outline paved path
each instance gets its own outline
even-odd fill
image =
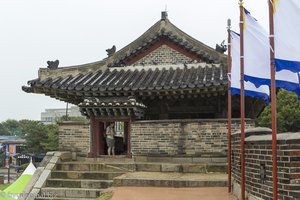
[[[228,194],[226,187],[221,187],[199,188],[175,188],[141,187],[118,187],[113,189],[113,196],[111,200],[237,200],[233,196]]]

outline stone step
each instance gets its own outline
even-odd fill
[[[196,157],[157,157],[143,156],[139,156],[134,158],[135,162],[147,162],[172,163],[227,163],[227,155],[209,154],[205,155],[204,155]]]
[[[210,164],[194,163],[185,163],[181,164],[169,163],[136,163],[136,171],[155,172],[172,172],[193,173],[206,173],[217,172],[226,173],[227,171],[227,163],[214,163]]]
[[[163,187],[227,187],[227,174],[219,174],[215,173],[209,174],[197,174],[191,173],[187,174],[179,173],[168,173],[146,172],[135,172],[133,173],[128,173],[118,177],[114,179],[114,186],[141,186],[148,187],[146,186]]]
[[[140,162],[128,164],[118,163],[108,163],[104,164],[94,163],[84,163],[84,164],[77,162],[67,162],[65,163],[57,164],[56,171],[62,170],[65,171],[101,171],[114,172],[118,171],[120,172],[137,171],[160,172],[172,172],[195,173],[205,173],[216,172],[227,173],[227,163],[172,163],[144,162]]]
[[[52,171],[51,174],[51,178],[68,179],[80,179],[105,180],[112,180],[113,178],[121,175],[125,173],[123,172],[110,172],[92,171]]]
[[[110,172],[117,171],[135,171],[135,164],[131,163],[92,163],[70,162],[64,162],[56,165],[56,170],[71,171],[112,171]]]
[[[45,196],[45,197],[54,199],[55,198],[81,198],[85,199],[90,198],[95,198],[100,196],[100,193],[104,190],[99,189],[95,189],[79,188],[68,188],[64,187],[64,188],[45,187],[43,188],[41,188],[41,190],[39,194],[41,196]]]
[[[48,179],[46,183],[46,187],[59,187],[78,188],[94,188],[92,189],[106,188],[111,187],[113,182],[112,180],[96,180],[78,179],[56,179],[50,178],[52,179]]]
[[[120,163],[133,163],[134,161],[134,159],[126,157],[127,156],[113,156],[115,157],[107,156],[101,156],[103,157],[95,158],[79,157],[78,156],[76,161],[92,163],[98,162],[96,163],[108,163],[106,162],[113,163],[113,162]]]

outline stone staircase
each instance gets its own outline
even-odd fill
[[[226,176],[227,166],[226,159],[216,159],[212,160],[208,163],[198,159],[199,162],[186,162],[177,159],[171,160],[160,158],[134,159],[136,160],[122,157],[86,158],[78,157],[76,161],[64,161],[56,164],[47,180],[45,184],[41,189],[37,200],[45,199],[66,200],[94,199],[100,195],[102,191],[109,187],[118,186],[146,186],[169,187],[221,187],[227,185],[227,174]]]
[[[48,178],[45,185],[41,190],[38,197],[34,199],[37,199],[74,200],[89,199],[94,199],[99,196],[102,191],[107,188],[112,187],[114,178],[119,176],[125,173],[131,172],[135,170],[135,165],[132,163],[125,163],[132,159],[130,159],[124,163],[124,158],[119,159],[115,158],[113,159],[105,159],[96,161],[92,159],[88,159],[80,161],[72,161],[64,162],[56,164],[56,167],[51,171],[50,178]]]

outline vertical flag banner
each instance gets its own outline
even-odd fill
[[[269,37],[267,31],[258,23],[256,19],[252,17],[248,11],[244,9],[245,26],[244,27],[244,38],[245,70],[245,81],[249,81],[255,84],[255,86],[266,85],[270,85],[271,80],[270,75],[270,50]],[[282,70],[276,73],[276,87],[283,88],[289,91],[294,91],[300,98],[299,74],[295,73],[288,70]],[[277,48],[275,45],[276,50],[277,52]]]
[[[300,0],[278,0],[274,2],[274,25],[275,47],[275,61],[276,71],[280,71],[285,69],[294,72],[300,72]]]
[[[231,31],[231,46],[232,64],[231,77],[230,76],[232,96],[233,95],[238,94],[240,94],[240,43],[240,37],[238,33]],[[264,100],[268,105],[270,93],[269,88],[267,85],[263,85],[257,88],[253,83],[249,82],[245,82],[244,84],[245,88],[245,96],[250,96],[252,97],[264,99]],[[246,64],[247,57],[245,57],[245,62]]]

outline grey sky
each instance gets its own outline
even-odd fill
[[[26,85],[27,81],[38,77],[37,71],[41,67],[46,67],[46,61],[59,59],[61,67],[88,63],[102,60],[106,55],[105,50],[115,44],[118,50],[131,42],[143,33],[160,19],[160,13],[165,9],[166,5],[170,21],[189,35],[212,47],[216,44],[227,38],[226,25],[227,18],[231,18],[233,29],[238,31],[239,13],[238,0],[112,0],[106,1],[100,0],[0,0],[0,64],[1,68],[0,79],[1,100],[0,105],[0,122],[9,119],[29,119],[38,120],[42,111],[47,108],[60,108],[65,107],[65,103],[42,95],[25,93],[21,89],[21,85]],[[268,29],[268,17],[267,0],[245,0],[245,6],[252,14],[258,20]]]

